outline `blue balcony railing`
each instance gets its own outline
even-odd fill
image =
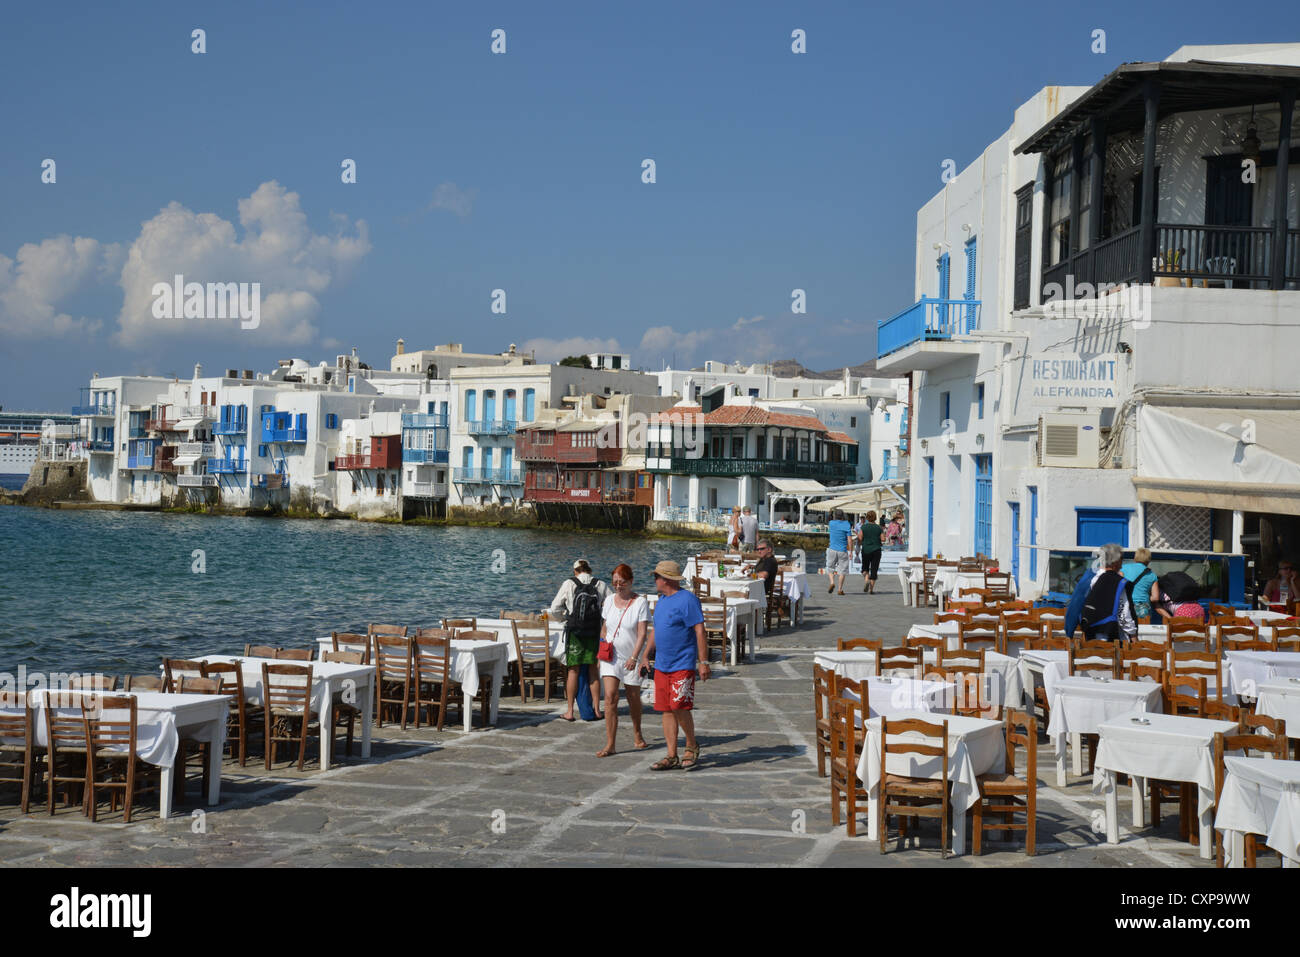
[[[78,416],[114,417],[116,413],[116,408],[114,404],[104,404],[76,405],[72,407],[71,414]]]
[[[877,482],[886,481],[898,481],[904,478],[897,464],[891,464],[880,470],[880,473],[872,480]]]
[[[212,458],[207,461],[207,471],[211,474],[243,474],[247,472],[247,464],[246,460],[234,459]]]
[[[445,449],[427,449],[403,447],[402,459],[404,463],[417,464],[447,464],[449,460],[449,452]]]
[[[458,483],[479,484],[521,485],[523,481],[522,471],[511,469],[461,468],[453,469],[453,481]]]
[[[103,452],[112,453],[114,450],[114,442],[110,440],[97,439],[86,442],[91,452]]]
[[[263,427],[261,443],[305,443],[307,439],[307,431],[306,427],[277,429]]]
[[[504,435],[511,435],[515,432],[517,425],[516,420],[510,419],[497,421],[484,419],[467,421],[467,430],[469,434]]]
[[[152,469],[154,458],[153,453],[145,454],[129,455],[127,462],[127,469]]]
[[[920,301],[888,319],[880,321],[878,327],[878,357],[883,357],[919,342],[949,340],[952,336],[967,334],[978,328],[981,302],[975,300],[933,299],[923,297]]]
[[[221,419],[214,423],[212,427],[212,431],[214,435],[237,435],[241,436],[247,433],[247,420],[231,420]]]
[[[403,428],[418,428],[422,429],[443,427],[448,427],[448,416],[443,413],[409,413],[403,413],[402,422]]]

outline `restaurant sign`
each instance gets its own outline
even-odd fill
[[[1118,362],[1117,357],[1104,355],[1093,358],[1057,353],[1041,353],[1027,356],[1032,403],[1039,406],[1113,406],[1117,403],[1118,387],[1116,379]]]

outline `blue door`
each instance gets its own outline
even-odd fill
[[[947,336],[952,333],[949,327],[949,308],[948,303],[950,288],[950,255],[945,251],[939,258],[937,263],[938,275],[938,297],[940,301],[938,308],[938,317],[939,330]]]
[[[513,424],[516,420],[516,390],[507,390],[504,394],[504,413],[503,417],[506,422]]]
[[[1012,574],[1015,580],[1018,594],[1019,591],[1020,549],[1020,507],[1018,502],[1009,502],[1011,521],[1012,567]]]
[[[977,238],[973,237],[965,243],[966,265],[965,290],[963,297],[967,302],[974,302],[976,287],[976,262]],[[975,325],[975,306],[964,307],[966,315],[964,326],[962,331],[969,332],[973,330]]]
[[[1029,543],[1030,547],[1029,566],[1029,576],[1032,581],[1037,582],[1037,565],[1038,551],[1036,547],[1038,543],[1037,531],[1038,511],[1038,491],[1036,487],[1028,487],[1030,502],[1029,529]]]
[[[502,448],[502,459],[501,468],[505,476],[505,480],[509,481],[512,468],[512,463],[513,449],[507,446]]]
[[[877,481],[886,481],[894,479],[891,473],[891,449],[884,449],[882,455],[882,474]]]
[[[492,424],[495,420],[495,390],[485,390],[483,397],[483,420],[485,424]]]
[[[992,521],[992,454],[975,455],[975,529],[974,544],[976,555],[991,555]]]
[[[928,478],[927,521],[927,556],[934,557],[933,537],[935,496],[934,491],[934,461],[933,457],[926,458]]]
[[[494,449],[491,447],[485,447],[481,449],[481,456],[482,466],[484,473],[484,481],[491,481],[495,478],[492,474],[493,466],[493,455]]]

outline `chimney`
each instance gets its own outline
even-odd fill
[[[202,372],[202,367],[200,363],[195,363],[193,377],[195,379],[201,378]]]
[[[225,375],[226,379],[227,378],[233,379],[238,378],[238,370],[232,369],[227,369]]]
[[[397,341],[397,346],[396,355],[403,355],[405,351],[405,344],[403,338],[399,338]]]
[[[243,372],[243,379],[248,380],[253,380],[254,376],[253,370],[244,369]]]

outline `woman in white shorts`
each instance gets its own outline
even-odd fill
[[[642,709],[640,691],[642,680],[639,673],[644,657],[650,613],[647,598],[632,591],[633,571],[627,564],[618,564],[610,578],[615,592],[607,598],[602,608],[601,649],[607,642],[613,645],[614,662],[598,660],[603,685],[607,741],[604,748],[597,753],[597,757],[607,757],[616,753],[619,684],[623,685],[633,727],[635,750],[644,750],[648,747],[641,730]]]

